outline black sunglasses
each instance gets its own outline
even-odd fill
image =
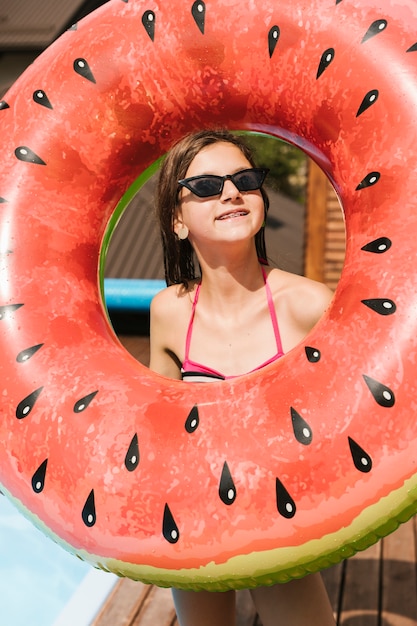
[[[270,169],[257,168],[243,169],[235,174],[222,176],[210,175],[201,175],[179,180],[178,184],[188,189],[198,197],[204,198],[221,194],[226,180],[231,180],[236,187],[240,192],[251,191],[260,189]]]

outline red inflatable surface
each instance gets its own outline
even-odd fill
[[[227,589],[282,581],[317,570],[361,550],[411,516],[417,508],[417,461],[416,380],[417,355],[416,182],[413,170],[417,155],[417,4],[410,0],[305,0],[248,2],[234,0],[153,2],[113,0],[63,35],[19,79],[0,104],[1,165],[0,178],[0,487],[37,525],[65,547],[95,565],[136,579],[187,588]],[[108,323],[100,294],[98,260],[108,224],[120,198],[138,177],[186,131],[213,125],[268,133],[295,143],[319,163],[336,186],[345,210],[347,234],[346,264],[331,308],[302,344],[266,370],[226,382],[188,385],[152,374],[123,350]]]

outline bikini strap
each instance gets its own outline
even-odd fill
[[[186,336],[185,353],[184,362],[188,361],[190,347],[194,320],[195,315],[195,311],[197,304],[201,285],[201,281],[197,286],[195,293],[194,299],[192,305],[192,310]]]
[[[271,319],[274,331],[277,349],[277,354],[284,354],[280,335],[277,317],[275,307],[273,300],[272,294],[267,278],[266,273],[263,266],[261,266],[262,274],[263,274],[266,292],[268,305]]]
[[[266,292],[268,305],[270,313],[271,321],[273,326],[277,349],[277,354],[283,354],[283,350],[281,340],[278,323],[276,312],[270,287],[268,283],[266,273],[263,266],[261,266],[262,274],[263,275]],[[192,335],[195,312],[198,301],[201,285],[201,281],[197,286],[194,298],[192,305],[192,309],[186,337],[185,351],[184,362],[188,361]]]

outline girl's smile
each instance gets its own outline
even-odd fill
[[[221,214],[221,215],[216,218],[216,220],[227,220],[234,219],[240,217],[244,217],[248,215],[248,211],[240,209],[233,209]]]

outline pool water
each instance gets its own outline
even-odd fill
[[[22,516],[4,496],[0,496],[0,574],[1,596],[0,621],[3,626],[50,626],[67,623],[79,626],[90,623],[87,614],[97,614],[98,606],[80,606],[80,601],[75,607],[74,598],[80,596],[80,590],[87,579],[91,579],[91,574],[100,574],[106,579],[104,587],[108,586],[114,576],[101,572],[97,572],[90,566],[67,552],[44,535]],[[91,604],[92,598],[90,593],[83,601]],[[71,617],[66,609],[70,604],[72,608]],[[79,613],[76,617],[74,611]]]

